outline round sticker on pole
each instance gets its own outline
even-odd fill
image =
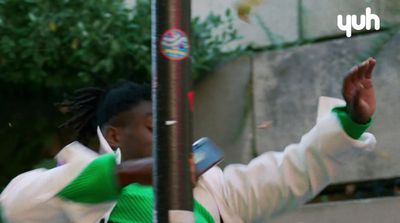
[[[161,53],[168,59],[177,61],[182,60],[187,58],[189,54],[189,47],[188,38],[185,32],[182,31],[178,29],[170,29],[165,32],[161,37]]]

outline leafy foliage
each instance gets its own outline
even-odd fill
[[[198,17],[193,19],[192,24],[193,33],[192,38],[192,46],[194,50],[192,52],[194,75],[194,79],[198,80],[211,70],[214,66],[224,60],[239,56],[245,52],[245,48],[240,45],[232,48],[230,45],[241,38],[233,26],[234,17],[232,15],[229,9],[225,11],[225,16],[217,15],[212,13],[208,15],[204,21],[200,20]],[[224,32],[217,32],[222,29]]]
[[[1,22],[0,30],[2,30],[0,43],[1,69],[2,78],[15,83],[21,82],[42,83],[51,87],[57,87],[61,85],[67,85],[88,84],[94,80],[110,81],[123,73],[126,78],[132,78],[130,71],[137,73],[134,79],[147,79],[149,74],[149,68],[147,64],[150,60],[150,35],[141,35],[150,32],[149,22],[143,19],[143,14],[148,12],[141,6],[132,11],[125,7],[122,0],[115,0],[61,1],[41,0],[33,1],[11,1],[3,1],[0,8]]]
[[[0,0],[0,99],[1,103],[0,116],[0,188],[18,173],[28,170],[43,157],[50,157],[69,141],[71,133],[65,134],[56,128],[64,118],[53,105],[75,89],[86,86],[112,83],[119,79],[125,79],[140,82],[150,82],[151,58],[151,9],[149,0],[137,0],[135,8],[129,8],[123,0],[87,0],[83,1],[71,0]],[[211,15],[204,19],[195,18],[192,22],[193,27],[192,38],[192,54],[194,77],[198,80],[220,62],[222,57],[239,54],[243,51],[239,47],[224,52],[223,46],[240,39],[232,25],[232,15],[227,11],[225,15]],[[223,30],[217,34],[214,30]]]
[[[151,17],[150,0],[138,0],[135,8],[131,9],[126,6],[123,0],[91,0],[81,1],[65,0],[61,1],[45,0],[2,0],[0,4],[0,79],[14,83],[26,82],[42,84],[52,87],[86,85],[98,82],[109,82],[121,78],[138,81],[150,81],[151,52]],[[204,21],[196,17],[193,22],[193,53],[194,71],[197,77],[210,70],[217,61],[226,53],[221,51],[222,46],[238,39],[238,35],[232,26],[232,17],[229,11],[225,15],[227,19],[223,21],[222,16],[210,14]],[[226,24],[230,26],[219,35],[213,35],[213,31]]]

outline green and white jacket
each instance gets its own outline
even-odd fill
[[[309,200],[329,184],[343,165],[374,148],[376,141],[372,134],[364,132],[370,125],[358,125],[351,120],[342,107],[334,107],[343,104],[341,100],[323,97],[320,101],[317,123],[298,143],[287,146],[283,152],[267,152],[252,160],[248,165],[238,164],[229,165],[223,170],[216,166],[201,176],[194,190],[195,204],[194,208],[196,223],[219,223],[221,218],[227,223],[266,222],[271,218],[297,207]],[[0,196],[0,203],[7,223],[85,223],[108,222],[120,223],[133,222],[152,222],[153,192],[151,187],[133,184],[118,190],[114,169],[120,161],[120,153],[114,153],[99,131],[102,154],[97,154],[76,141],[65,147],[55,158],[64,165],[51,169],[36,169],[20,175],[13,179]]]

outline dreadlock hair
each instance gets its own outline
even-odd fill
[[[102,127],[109,123],[111,119],[121,113],[129,110],[136,106],[143,101],[151,101],[151,87],[147,84],[139,84],[127,81],[122,81],[106,89],[103,89],[95,87],[90,87],[79,89],[74,92],[75,96],[59,105],[67,107],[69,112],[73,113],[73,117],[65,122],[59,127],[68,127],[74,129],[77,133],[77,139],[86,143],[96,132],[96,127],[98,126]]]

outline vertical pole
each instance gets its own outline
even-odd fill
[[[191,151],[192,136],[191,113],[188,97],[191,93],[191,79],[190,46],[190,0],[152,0],[152,70],[153,124],[153,154],[155,158],[155,166],[153,174],[155,194],[155,205],[154,222],[164,223],[185,222],[189,223],[194,222],[192,190],[188,159]]]

